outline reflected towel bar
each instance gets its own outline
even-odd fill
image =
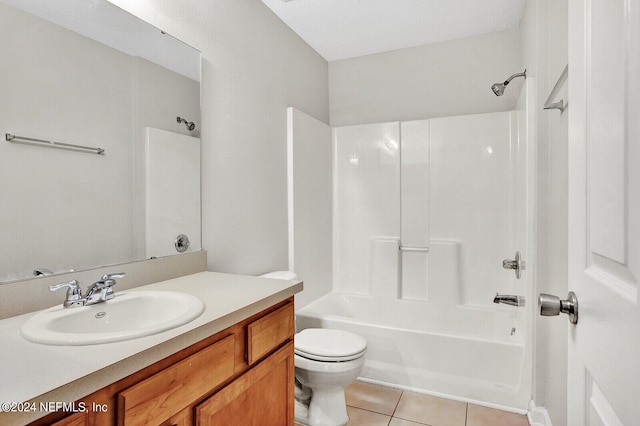
[[[424,247],[406,246],[399,246],[399,250],[401,251],[418,252],[427,252],[429,251],[429,247]]]
[[[97,148],[71,144],[46,140],[32,138],[14,135],[6,132],[5,137],[7,142],[19,143],[21,142],[33,144],[40,144],[44,146],[61,149],[74,150],[93,153],[100,155],[104,155],[105,150],[101,148]]]
[[[562,99],[557,102],[551,102],[555,97],[564,83],[567,79],[568,75],[568,64],[564,69],[553,88],[548,98],[543,107],[543,109],[547,110],[552,109],[557,109],[561,111],[561,114],[568,106],[568,102],[566,102]]]

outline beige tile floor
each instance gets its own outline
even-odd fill
[[[362,382],[355,382],[345,389],[348,413],[350,417],[349,426],[417,426],[421,425],[436,426],[529,426],[526,416],[461,402],[374,385]]]
[[[356,382],[345,388],[345,393],[348,414],[350,418],[348,426],[418,426],[422,425],[435,426],[529,426],[526,416],[456,401],[360,382]]]

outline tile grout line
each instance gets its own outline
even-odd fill
[[[467,426],[468,420],[469,405],[467,402],[465,405],[465,422],[464,426]]]
[[[393,420],[395,416],[395,412],[397,411],[397,408],[401,399],[404,394],[404,391],[401,391],[400,397],[398,399],[396,403],[393,411],[391,415],[391,417],[389,421],[389,426]]]

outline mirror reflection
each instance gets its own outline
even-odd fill
[[[31,278],[38,274],[60,273],[178,253],[176,240],[179,235],[187,235],[189,242],[187,249],[181,239],[180,251],[200,250],[200,102],[199,95],[200,55],[197,51],[104,0],[0,0],[0,24],[5,35],[0,40],[0,52],[4,64],[0,71],[0,83],[3,100],[0,104],[0,218],[3,238],[0,247],[0,282]],[[50,145],[6,140],[6,133],[18,136],[103,149],[103,155],[76,149],[54,149]]]

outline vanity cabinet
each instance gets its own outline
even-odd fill
[[[104,425],[123,425],[127,426],[146,425],[294,425],[294,351],[293,347],[294,319],[293,298],[289,298],[251,317],[88,396],[79,400],[87,406],[87,412],[68,415],[55,413],[37,421],[32,425],[53,424],[57,426]],[[105,410],[93,410],[96,406]]]
[[[263,361],[229,385],[200,404],[195,407],[195,425],[285,425],[292,424],[290,419],[293,412],[294,379],[293,372],[294,368],[293,343],[290,342],[277,352]],[[251,403],[260,400],[259,404]]]
[[[192,355],[164,370],[118,393],[118,424],[133,426],[143,426],[151,424],[160,424],[176,413],[176,408],[187,407],[204,396],[234,375],[234,360],[233,356],[236,334],[231,334],[223,339]]]
[[[62,419],[52,424],[52,426],[85,426],[87,423],[87,414],[83,412],[81,413],[76,413]]]

